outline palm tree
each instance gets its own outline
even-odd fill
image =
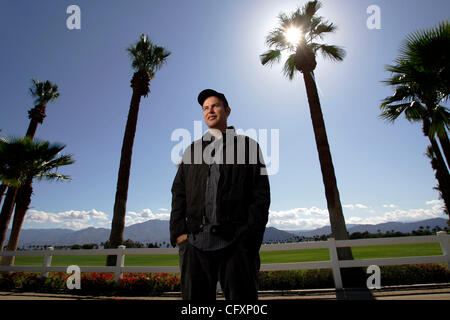
[[[13,210],[17,192],[19,186],[24,183],[22,172],[26,164],[26,160],[29,153],[31,139],[25,139],[25,141],[16,140],[12,141],[6,138],[0,138],[0,179],[3,185],[8,186],[9,188],[3,203],[0,213],[0,251],[3,250],[3,246],[6,236],[7,230]]]
[[[2,207],[0,214],[0,251],[2,250],[6,239],[6,234],[12,214],[15,200],[18,188],[26,182],[30,174],[36,170],[36,164],[40,161],[44,167],[55,164],[51,161],[46,164],[42,162],[46,160],[46,155],[53,150],[57,149],[60,145],[49,145],[49,142],[35,142],[29,137],[22,138],[11,138],[13,139],[4,138],[0,139],[0,180],[9,187],[8,192]],[[48,172],[47,176],[57,176],[57,174]]]
[[[289,80],[293,80],[295,71],[302,73],[305,84],[315,138],[325,191],[332,233],[335,239],[340,240],[348,239],[348,233],[346,227],[333,164],[318,94],[314,76],[314,71],[317,65],[316,55],[319,51],[324,57],[329,58],[333,61],[342,61],[346,53],[341,47],[315,42],[327,34],[335,31],[336,27],[333,23],[329,23],[316,15],[321,5],[319,1],[311,1],[289,15],[281,12],[278,17],[280,25],[268,34],[266,43],[270,49],[260,56],[263,65],[270,65],[281,60],[282,51],[287,51],[289,55],[283,67],[284,74]],[[339,259],[348,260],[353,258],[350,248],[338,248]]]
[[[156,71],[160,69],[167,59],[170,54],[165,48],[154,45],[143,33],[140,39],[136,44],[126,48],[132,60],[132,67],[135,71],[131,81],[131,86],[133,91],[127,121],[123,140],[119,170],[116,191],[113,216],[110,237],[110,248],[116,248],[123,243],[123,233],[125,224],[126,204],[128,191],[132,152],[137,123],[140,101],[142,96],[146,97],[150,91],[150,81],[154,78]],[[107,256],[107,266],[115,265],[116,261],[116,256]]]
[[[29,89],[34,101],[35,106],[27,112],[30,120],[29,126],[26,133],[27,137],[33,138],[36,132],[38,124],[43,122],[43,121],[46,116],[45,110],[48,103],[53,101],[59,97],[58,86],[49,81],[40,82],[35,79],[31,79],[33,84],[31,88]],[[31,201],[31,193],[28,198],[27,190],[32,188],[31,181],[25,181],[25,185],[21,186],[19,189],[15,186],[10,187],[6,193],[5,202],[14,199],[14,202],[23,204]],[[6,184],[2,184],[0,187],[0,201],[6,189]],[[7,206],[9,209],[9,204]],[[14,203],[12,209],[14,208]]]
[[[32,78],[33,86],[29,89],[31,94],[34,99],[35,106],[28,111],[30,122],[26,135],[30,137],[34,137],[38,124],[42,124],[43,121],[46,116],[46,105],[50,102],[56,100],[59,96],[58,90],[58,86],[49,81],[42,82],[36,81],[38,80]]]
[[[395,60],[396,64],[387,66],[386,70],[391,72],[392,76],[384,82],[395,88],[395,93],[391,96],[384,99],[380,107],[382,111],[379,117],[393,123],[403,113],[407,120],[413,122],[422,122],[422,132],[429,140],[432,148],[435,165],[436,175],[440,177],[440,190],[444,199],[450,199],[450,176],[449,171],[436,139],[437,137],[441,145],[448,165],[450,161],[450,148],[447,134],[450,113],[447,107],[440,104],[448,100],[450,89],[449,53],[450,47],[450,23],[442,23],[436,28],[429,30],[417,31],[408,36],[400,49],[400,56]]]
[[[71,155],[59,155],[60,151],[66,146],[59,144],[51,144],[47,141],[35,141],[33,143],[33,151],[28,159],[27,169],[23,171],[25,182],[22,187],[20,187],[19,192],[23,192],[25,202],[16,201],[16,205],[11,232],[7,247],[7,251],[13,251],[17,249],[21,228],[31,201],[31,196],[33,191],[32,184],[33,177],[39,180],[43,180],[43,179],[51,181],[55,180],[59,181],[66,180],[70,180],[69,176],[57,173],[57,169],[62,166],[65,166],[74,163]],[[12,265],[14,261],[14,257],[3,257],[2,264]],[[19,200],[18,195],[16,200]]]
[[[450,90],[450,25],[449,21],[443,21],[435,27],[428,30],[423,30],[417,31],[408,36],[401,48],[401,53],[400,58],[412,64],[414,69],[418,71],[416,82],[419,82],[422,90],[422,101],[431,112],[434,113],[439,110],[439,102],[448,101]],[[443,115],[438,113],[434,116],[438,119],[432,119],[432,125],[430,128],[430,136],[435,132],[441,144],[447,162],[450,166],[450,145],[447,133],[440,122]],[[443,123],[448,130],[448,117],[446,117],[447,122]]]

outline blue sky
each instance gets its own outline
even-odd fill
[[[269,68],[261,65],[259,55],[267,49],[264,42],[267,33],[276,26],[278,13],[292,11],[307,1],[244,0],[214,1],[193,0],[99,1],[0,1],[0,37],[3,43],[0,63],[2,100],[0,110],[1,135],[24,135],[28,124],[27,111],[34,105],[28,91],[32,78],[52,81],[59,86],[60,98],[47,106],[47,117],[37,131],[36,138],[67,144],[63,152],[73,154],[76,163],[59,171],[73,177],[71,182],[35,182],[33,199],[24,228],[80,228],[91,226],[110,228],[122,139],[131,96],[130,80],[133,73],[126,50],[144,32],[155,43],[172,51],[167,63],[153,78],[149,97],[142,99],[134,147],[127,207],[127,225],[154,218],[169,219],[171,198],[170,188],[176,171],[170,152],[179,142],[171,140],[172,132],[181,128],[194,134],[194,121],[202,121],[202,112],[195,99],[202,89],[212,88],[225,93],[231,107],[229,124],[245,131],[252,129],[279,132],[279,141],[269,141],[266,153],[269,157],[272,143],[279,144],[279,164],[277,172],[269,176],[272,197],[269,225],[282,229],[310,229],[329,224],[323,185],[303,80],[299,73],[292,82],[282,76],[282,63]],[[432,27],[449,16],[450,1],[429,1],[323,0],[319,14],[338,26],[337,32],[326,37],[323,42],[342,46],[347,54],[343,62],[334,63],[319,56],[316,77],[346,223],[377,223],[389,221],[411,221],[443,216],[435,189],[436,181],[428,159],[424,155],[427,144],[420,125],[401,119],[393,125],[378,119],[380,101],[394,91],[382,83],[390,74],[383,69],[397,57],[400,44],[408,34],[418,29]],[[66,8],[74,3],[81,9],[81,30],[68,30]],[[370,15],[366,11],[370,5],[378,5],[381,15],[381,29],[368,29],[366,22]]]

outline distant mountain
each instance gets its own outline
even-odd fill
[[[293,239],[295,235],[289,232],[277,229],[273,227],[267,227],[265,231],[263,240],[264,242],[279,241],[285,241],[289,239]]]
[[[19,247],[26,247],[32,245],[49,245],[54,246],[80,244],[95,243],[99,245],[109,239],[110,229],[89,227],[81,230],[61,229],[22,229],[21,236],[19,242]],[[154,219],[126,227],[124,231],[124,239],[128,239],[145,243],[170,243],[169,234],[169,220],[158,220]],[[359,225],[351,224],[347,225],[349,233],[366,231],[373,233],[391,231],[409,232],[419,229],[420,225],[424,227],[429,226],[430,230],[437,226],[443,229],[447,226],[446,219],[440,218],[435,218],[414,222],[390,222],[373,225]],[[295,235],[302,237],[312,237],[315,235],[327,235],[331,233],[330,225],[313,230],[280,230],[273,227],[267,227],[264,236],[264,242],[279,241],[283,241],[294,238]]]
[[[169,233],[170,233],[168,220],[149,220],[145,222],[136,224],[130,226],[125,228],[124,233],[124,239],[130,239],[134,241],[138,241],[144,243],[155,243],[153,242],[161,243],[163,242],[170,243],[170,238]],[[108,238],[109,236],[109,229],[108,231]]]
[[[19,241],[19,247],[26,247],[32,245],[48,245],[55,246],[79,244],[95,243],[99,245],[109,239],[110,233],[110,229],[89,227],[81,230],[61,229],[23,229]],[[134,241],[138,241],[144,243],[156,243],[169,242],[169,221],[165,220],[150,220],[143,223],[139,223],[124,228],[124,239],[130,239]],[[7,234],[9,238],[10,229]]]
[[[436,225],[442,229],[448,226],[447,224],[447,220],[443,218],[434,218],[430,219],[413,222],[392,222],[382,223],[374,225],[367,225],[347,224],[347,230],[350,234],[356,232],[363,232],[376,233],[379,231],[384,233],[388,231],[392,231],[406,233],[411,232],[414,230],[418,230],[420,226],[426,227],[429,226],[431,231]],[[312,237],[318,234],[318,236],[331,234],[331,226],[326,226],[313,230],[298,230],[294,231],[290,230],[283,230],[298,236]]]

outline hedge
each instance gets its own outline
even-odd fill
[[[81,273],[81,289],[68,289],[66,283],[69,274],[63,273],[50,273],[47,278],[41,278],[39,273],[29,273],[18,272],[14,273],[0,273],[0,290],[7,291],[39,292],[58,293],[85,294],[113,296],[117,295],[130,296],[158,296],[165,292],[180,292],[180,273],[142,273],[138,274],[130,273],[125,274],[116,284],[113,273]],[[270,271],[260,271],[259,276],[259,290],[287,290],[306,289],[335,288],[331,269],[319,269],[314,270]],[[423,264],[419,265],[381,266],[381,286],[438,283],[450,283],[450,272],[445,266],[437,264]]]

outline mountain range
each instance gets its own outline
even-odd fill
[[[19,247],[27,247],[33,245],[69,246],[75,244],[80,244],[95,243],[99,245],[109,239],[110,229],[89,227],[81,230],[63,229],[22,229],[21,236],[19,242]],[[152,219],[145,222],[136,224],[124,228],[124,239],[128,239],[145,243],[170,243],[169,236],[169,221]],[[429,226],[431,230],[437,226],[443,229],[447,226],[447,220],[442,218],[434,218],[425,220],[413,222],[390,222],[373,225],[362,225],[348,224],[347,229],[349,233],[368,231],[370,233],[384,232],[393,230],[405,233],[417,230],[421,226],[425,227]],[[330,226],[325,226],[320,228],[312,230],[280,230],[273,227],[267,227],[264,236],[264,242],[282,241],[294,238],[296,236],[305,237],[309,237],[332,234]]]

